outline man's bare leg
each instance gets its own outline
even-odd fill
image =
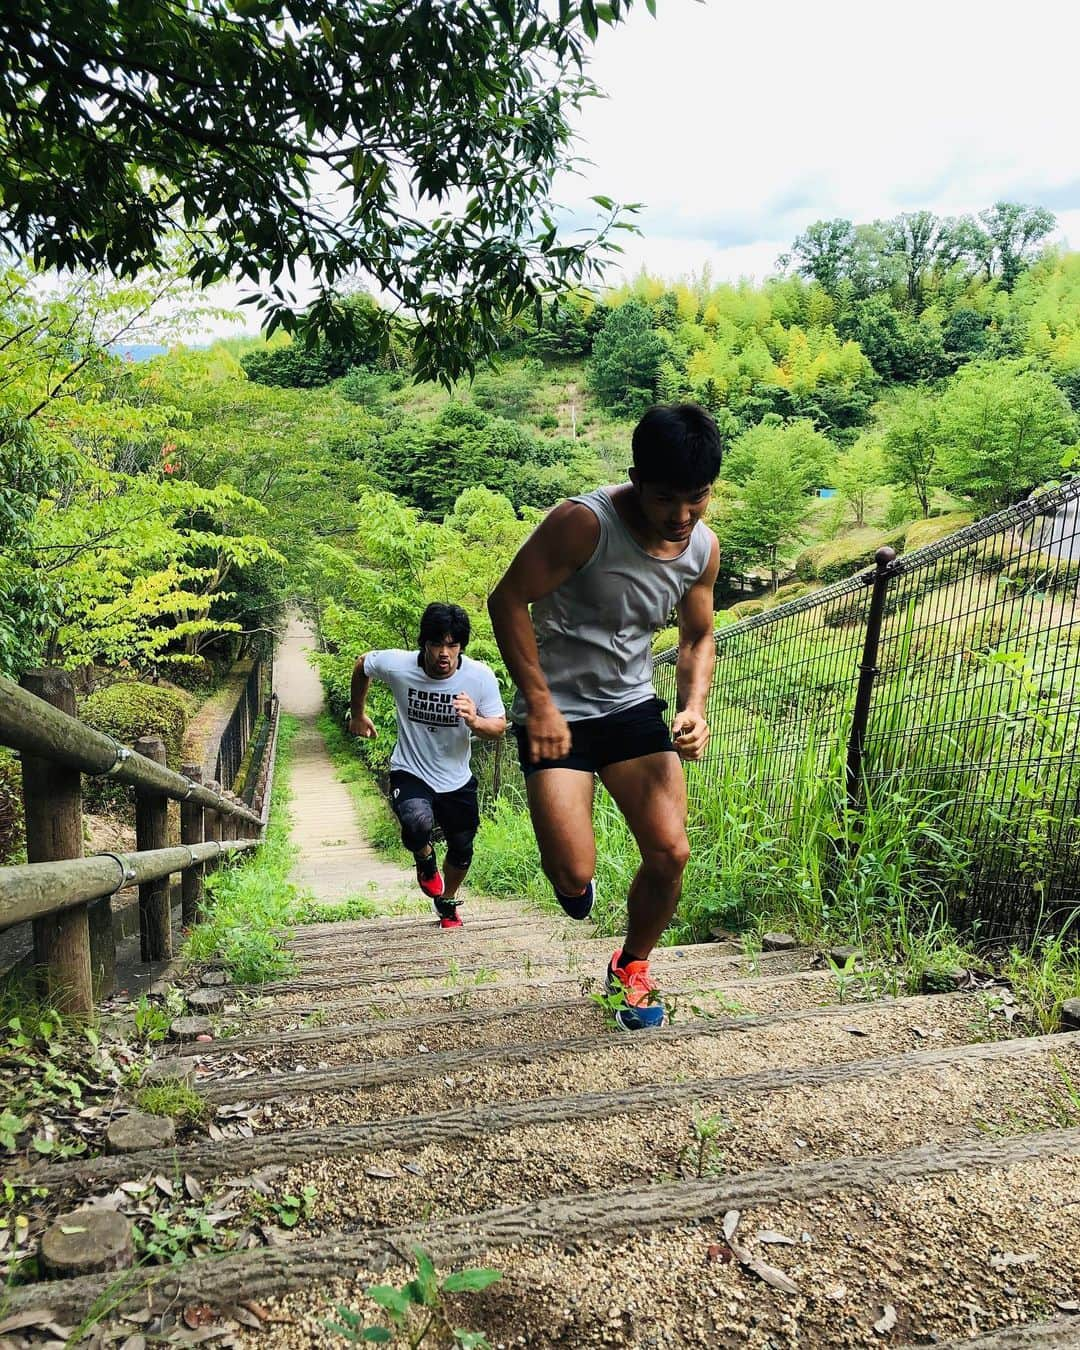
[[[453,901],[461,884],[464,880],[469,869],[459,867],[448,861],[444,861],[443,873],[444,879],[444,886],[443,899],[448,902]]]
[[[612,764],[600,772],[602,780],[624,816],[640,850],[642,861],[630,887],[627,901],[628,925],[623,951],[638,959],[646,961],[673,916],[681,894],[682,877],[689,857],[689,844],[686,832],[687,804],[685,779],[680,759],[669,751]]]
[[[596,857],[592,818],[594,780],[592,774],[574,769],[554,768],[541,770],[527,778],[528,803],[544,872],[555,889],[565,896],[581,895],[594,877]]]

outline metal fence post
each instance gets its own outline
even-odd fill
[[[197,921],[202,902],[203,867],[199,863],[184,870],[182,874],[182,923],[186,928]],[[187,845],[201,844],[204,840],[204,810],[197,802],[183,801],[180,807],[180,843]],[[201,783],[202,777],[201,766],[186,764],[182,766],[182,773],[194,782]]]
[[[139,891],[141,959],[145,962],[171,959],[173,953],[171,923],[170,877],[165,877],[156,881],[140,884]],[[165,848],[168,843],[168,799],[161,793],[139,793],[136,798],[136,830],[137,850],[144,851]],[[165,745],[159,737],[140,737],[135,743],[136,752],[160,764],[166,764]]]
[[[895,550],[888,546],[880,548],[875,555],[876,569],[869,583],[873,587],[867,618],[860,672],[848,744],[846,767],[846,788],[849,807],[856,809],[860,802],[862,769],[866,731],[874,682],[878,673],[877,660],[881,628],[887,591],[891,575],[890,569],[896,558]]]
[[[82,858],[81,774],[79,770],[24,753],[22,757],[23,796],[25,813],[27,857],[29,864]],[[79,905],[33,921],[35,963],[42,968],[49,995],[63,1011],[85,1016],[93,1011],[93,982],[87,905]],[[74,685],[68,672],[56,668],[27,672],[20,682],[27,691],[72,717],[77,712]]]

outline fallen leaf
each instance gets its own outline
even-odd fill
[[[195,1201],[203,1200],[204,1192],[203,1188],[199,1182],[194,1176],[187,1174],[184,1179],[185,1188],[189,1197]]]
[[[413,1163],[403,1163],[403,1170],[415,1176],[422,1176],[423,1172],[422,1168]]]
[[[123,1314],[123,1320],[129,1322],[141,1325],[149,1322],[154,1315],[151,1309],[147,1308],[143,1308],[129,1313]]]
[[[371,1179],[380,1180],[387,1180],[394,1179],[399,1175],[395,1172],[377,1168],[365,1168],[365,1175]]]
[[[153,1180],[158,1190],[168,1198],[175,1198],[175,1186],[169,1179],[161,1175],[157,1175]]]
[[[4,1333],[30,1327],[44,1327],[49,1325],[55,1317],[54,1311],[50,1309],[32,1309],[21,1313],[14,1314],[0,1321],[0,1333]]]
[[[884,1305],[882,1317],[874,1324],[874,1330],[878,1333],[883,1335],[889,1332],[896,1326],[897,1320],[897,1315],[895,1309],[892,1305]]]
[[[183,1310],[182,1317],[185,1326],[193,1330],[212,1324],[216,1321],[215,1310],[206,1304],[202,1305],[189,1305]]]
[[[989,1259],[990,1266],[996,1271],[1002,1271],[1010,1268],[1029,1264],[1038,1260],[1038,1254],[1034,1252],[1019,1254],[1008,1252],[991,1252]]]
[[[842,1027],[842,1030],[850,1034],[862,1037],[866,1036],[870,1033],[864,1028],[853,1025],[847,1025]]]
[[[1067,1313],[1076,1313],[1080,1312],[1080,1302],[1073,1300],[1057,1300],[1056,1304],[1057,1310]]]
[[[722,1226],[724,1237],[729,1243],[736,1232],[741,1216],[740,1211],[732,1209],[726,1212],[723,1219]]]
[[[729,1264],[733,1259],[733,1255],[730,1247],[725,1244],[711,1244],[707,1250],[707,1260],[716,1261],[722,1264]]]
[[[248,1310],[261,1321],[267,1321],[270,1317],[269,1311],[259,1303],[254,1300],[244,1300],[238,1305]]]
[[[224,1314],[247,1328],[257,1330],[262,1330],[262,1320],[243,1305],[228,1305],[223,1310]]]
[[[766,1229],[758,1232],[756,1236],[758,1241],[762,1243],[771,1244],[798,1245],[796,1240],[773,1230]]]
[[[146,1346],[146,1338],[140,1333],[134,1333],[121,1344],[120,1350],[145,1350]]]
[[[70,1235],[87,1232],[88,1230],[85,1226],[71,1225],[60,1225],[60,1232],[65,1235]]]
[[[839,1302],[843,1301],[847,1296],[847,1287],[842,1283],[838,1283],[829,1287],[825,1292],[825,1296],[831,1300]]]
[[[742,1246],[728,1239],[728,1244],[735,1257],[742,1266],[758,1276],[763,1282],[780,1291],[790,1294],[799,1294],[798,1286],[784,1272],[755,1256]]]

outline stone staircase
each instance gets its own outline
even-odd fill
[[[296,974],[246,999],[232,989],[214,1041],[182,1046],[183,1065],[212,1109],[210,1124],[173,1147],[44,1168],[40,1180],[80,1204],[144,1177],[183,1179],[237,1211],[247,1195],[315,1197],[292,1227],[245,1251],[141,1270],[103,1317],[99,1310],[116,1277],[84,1276],[13,1292],[9,1312],[43,1302],[69,1324],[93,1309],[101,1345],[135,1335],[191,1342],[192,1308],[224,1345],[296,1347],[346,1344],[324,1324],[343,1306],[373,1325],[386,1317],[363,1292],[371,1283],[402,1285],[414,1275],[417,1246],[443,1270],[483,1264],[503,1275],[485,1291],[444,1295],[449,1324],[483,1331],[492,1346],[633,1347],[1080,1346],[1080,1092],[1080,1032],[1031,1037],[992,990],[861,999],[806,949],[748,957],[726,944],[661,949],[653,963],[674,1019],[662,1031],[632,1035],[612,1029],[594,998],[612,945],[566,922],[506,904],[474,902],[462,930],[442,933],[428,917],[315,925],[295,933]]]

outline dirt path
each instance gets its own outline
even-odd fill
[[[839,980],[815,948],[749,954],[731,942],[664,948],[655,955],[670,1025],[650,1034],[617,1032],[598,995],[610,946],[588,927],[511,902],[482,901],[453,932],[418,914],[310,925],[290,937],[296,972],[257,991],[227,987],[211,1041],[170,1046],[174,1073],[189,1075],[206,1117],[180,1128],[176,1146],[33,1165],[20,1184],[42,1186],[53,1217],[88,1204],[115,1210],[170,1240],[202,1224],[182,1263],[141,1266],[126,1291],[113,1271],[13,1289],[0,1316],[2,1349],[64,1344],[34,1316],[66,1329],[91,1316],[90,1350],[210,1342],[227,1350],[332,1350],[346,1342],[329,1324],[354,1316],[358,1329],[387,1325],[371,1286],[409,1287],[421,1248],[443,1273],[486,1265],[502,1277],[478,1293],[451,1288],[440,1296],[448,1327],[483,1332],[493,1350],[863,1350],[934,1345],[983,1350],[1080,1346],[1080,1032],[1037,1036],[1009,989],[969,978],[947,994],[910,994],[884,971]],[[304,657],[307,631],[294,624],[277,669],[286,709],[302,719],[293,780],[299,879],[329,900],[373,886],[380,900],[415,890],[410,876],[371,856],[314,725],[321,694]],[[193,970],[185,985],[220,990],[220,972]],[[468,1345],[445,1334],[423,1346]]]
[[[295,717],[300,724],[293,744],[293,765],[291,770],[293,838],[302,851],[291,878],[299,885],[310,889],[322,902],[341,900],[352,895],[374,893],[390,899],[408,891],[414,883],[411,874],[380,857],[362,835],[358,825],[356,807],[346,785],[338,780],[316,722],[324,706],[321,683],[307,656],[314,646],[310,626],[295,613],[291,618],[285,639],[279,646],[275,669],[275,684],[283,711]]]

